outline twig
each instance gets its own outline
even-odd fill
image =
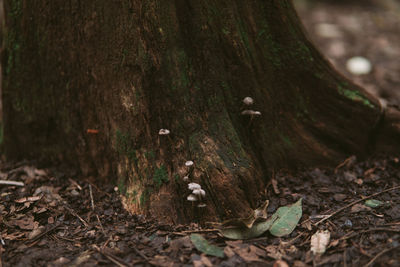
[[[115,264],[120,267],[127,267],[131,265],[125,264],[123,260],[116,256],[110,254],[99,248],[98,246],[94,245],[93,246],[97,252],[98,252],[107,258]]]
[[[331,217],[352,206],[361,202],[374,197],[383,193],[398,189],[400,188],[400,186],[396,186],[391,188],[390,188],[377,193],[371,195],[361,199],[355,201],[337,210],[331,214],[322,219],[314,224],[316,226],[321,223],[327,220]]]
[[[74,180],[70,178],[69,177],[69,181],[73,184],[80,190],[82,190],[82,187]]]
[[[46,235],[56,229],[62,225],[63,224],[59,223],[55,225],[54,225],[50,228],[42,233],[38,235],[32,239],[28,240],[28,242],[34,242],[36,241],[45,235]]]
[[[20,186],[24,186],[24,184],[25,183],[16,181],[4,180],[0,180],[0,185],[7,185]]]
[[[93,212],[95,210],[93,197],[92,188],[91,184],[89,184],[89,190],[91,201],[91,205]]]
[[[90,225],[82,218],[72,209],[67,206],[64,207],[71,213],[71,214],[79,219],[85,226],[85,227],[89,227]]]
[[[193,233],[198,233],[215,232],[219,232],[219,230],[217,229],[201,229],[199,230],[189,230],[178,232],[172,232],[172,234],[179,235],[185,235]]]
[[[382,251],[375,256],[365,265],[363,266],[365,267],[372,266],[375,261],[381,256],[386,253],[396,249],[399,248],[400,248],[400,246],[396,246],[396,247],[389,248]]]
[[[90,183],[89,184],[89,192],[91,200],[91,206],[93,211],[95,211],[94,201],[93,196],[92,187]],[[103,226],[97,213],[96,216],[96,217],[99,224],[102,232],[104,236],[106,236]]]
[[[140,251],[134,246],[132,247],[135,252],[136,253],[140,256],[145,260],[147,261],[145,262],[149,262],[149,258]]]
[[[360,234],[371,232],[380,231],[384,231],[400,233],[400,229],[384,228],[371,228],[371,229],[360,231],[361,232],[352,233],[349,235],[341,237],[339,240],[346,240],[356,236]]]
[[[96,213],[96,217],[100,226],[101,229],[104,236],[106,236],[103,226],[98,215]]]

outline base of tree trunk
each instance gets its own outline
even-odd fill
[[[55,1],[17,1],[5,0],[7,37],[5,53],[2,58],[4,69],[4,149],[9,158],[43,158],[61,161],[79,167],[83,175],[100,177],[118,185],[126,206],[131,212],[152,214],[161,220],[178,222],[203,221],[245,216],[266,199],[265,188],[274,172],[283,168],[294,169],[299,167],[336,164],[352,153],[361,156],[388,148],[393,140],[397,146],[396,114],[391,108],[384,117],[380,104],[368,94],[338,74],[316,50],[306,37],[290,1],[114,1],[101,4],[93,0],[60,3]],[[188,182],[196,182],[205,192],[204,200],[196,202],[188,202]],[[247,105],[242,102],[245,97],[252,97],[255,104]],[[169,129],[170,135],[159,135],[160,129]],[[194,161],[193,167],[184,166],[186,161]],[[207,205],[203,209],[196,206],[201,202]]]

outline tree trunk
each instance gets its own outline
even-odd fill
[[[117,0],[113,1],[6,0],[6,50],[3,56],[4,148],[10,158],[42,158],[64,161],[79,167],[85,176],[93,175],[117,183],[131,212],[148,212],[163,220],[186,222],[196,218],[200,220],[243,216],[263,200],[265,185],[274,169],[337,163],[350,154],[364,155],[372,151],[383,119],[382,109],[377,101],[337,73],[315,49],[305,36],[290,0],[247,1],[223,0],[208,1]],[[195,203],[186,200],[190,192],[184,177],[199,184],[206,191],[205,208],[198,208]],[[241,100],[248,95],[254,99],[254,105],[246,106]],[[258,110],[262,115],[241,115],[244,110]],[[170,135],[158,135],[161,128],[170,130]],[[191,168],[184,165],[189,159],[195,163]]]

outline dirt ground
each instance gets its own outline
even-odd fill
[[[0,185],[0,266],[210,266],[357,266],[400,266],[400,157],[381,155],[362,160],[351,157],[334,169],[308,169],[294,173],[283,171],[275,174],[274,181],[265,190],[269,200],[268,213],[271,214],[280,207],[293,203],[302,198],[303,215],[298,225],[290,235],[278,238],[266,233],[257,238],[235,241],[224,238],[213,228],[201,227],[194,222],[189,225],[161,225],[154,219],[128,214],[123,208],[114,185],[100,186],[62,167],[45,168],[32,162],[0,163],[0,180],[19,181],[24,185]],[[377,1],[298,1],[299,12],[310,35],[319,48],[340,71],[392,105],[400,104],[400,60],[400,9],[395,9],[397,1],[388,1],[395,6],[384,5]],[[370,74],[358,76],[346,71],[346,60],[354,56],[362,56],[370,60],[373,67]],[[210,256],[198,250],[190,240],[191,234],[200,234],[211,243],[223,249],[224,257]],[[327,230],[330,234],[330,240],[326,252],[321,255],[314,255],[311,251],[311,237],[319,230]],[[334,24],[335,31],[329,34],[319,32],[320,23]],[[377,205],[372,207],[365,204],[366,199],[374,200]]]

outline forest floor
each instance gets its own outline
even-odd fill
[[[269,199],[268,214],[272,214],[277,208],[293,203],[302,197],[303,214],[299,223],[290,235],[283,237],[275,237],[268,233],[254,239],[233,241],[222,237],[213,229],[205,229],[194,223],[187,225],[165,225],[147,217],[128,214],[123,208],[118,194],[113,185],[99,186],[60,167],[42,168],[31,162],[0,163],[0,180],[21,181],[23,186],[0,185],[0,266],[193,266],[331,266],[400,266],[400,157],[383,155],[364,160],[351,157],[335,168],[328,169],[320,168],[309,169],[297,172],[279,172],[266,190]],[[369,6],[366,1],[320,1],[315,4],[303,4],[298,8],[311,37],[333,64],[346,75],[391,103],[396,104],[396,86],[400,93],[400,61],[395,57],[400,51],[400,15],[388,11],[385,7]],[[367,58],[373,63],[373,70],[369,75],[355,76],[346,70],[345,63],[348,58],[360,55]],[[211,243],[224,249],[224,257],[210,256],[199,251],[190,239],[192,234],[200,234]],[[327,230],[330,234],[330,241],[325,253],[316,257],[311,251],[311,237],[319,230]],[[336,24],[337,31],[328,38],[314,31],[319,23]],[[377,207],[365,204],[366,199],[373,200]],[[353,23],[352,30],[347,29],[349,23]]]

